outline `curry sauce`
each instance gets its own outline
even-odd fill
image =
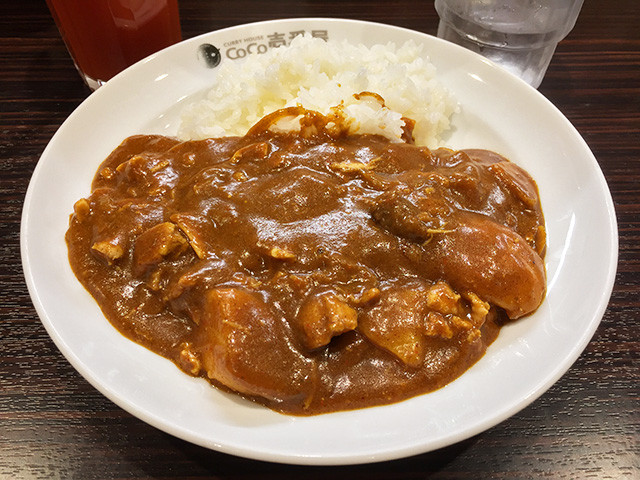
[[[276,132],[270,128],[275,117],[259,123],[245,136],[181,142],[164,136],[135,136],[126,139],[101,165],[93,181],[91,196],[76,202],[66,237],[72,269],[113,325],[125,336],[174,362],[181,370],[282,412],[305,415],[391,403],[440,388],[460,375],[482,356],[504,322],[529,314],[539,306],[545,294],[545,229],[536,184],[526,172],[498,154],[484,150],[434,150],[369,135],[348,135],[322,116],[300,110],[303,120],[300,132]]]

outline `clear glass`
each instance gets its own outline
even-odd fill
[[[574,26],[584,0],[435,0],[435,6],[440,18],[437,36],[465,47],[490,59],[520,77],[535,88],[540,85],[559,41],[566,37]]]

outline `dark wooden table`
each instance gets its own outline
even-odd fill
[[[187,478],[399,478],[562,478],[597,479],[640,478],[639,354],[640,276],[640,14],[636,0],[587,0],[573,32],[559,47],[540,90],[572,121],[591,147],[609,183],[616,207],[620,234],[620,260],[613,295],[600,327],[583,354],[567,374],[531,406],[494,428],[451,447],[407,459],[372,465],[316,468],[271,464],[237,458],[200,448],[163,433],[121,410],[90,386],[61,355],[41,325],[28,294],[20,264],[19,235],[21,209],[29,179],[43,149],[61,123],[90,93],[79,79],[43,0],[1,1],[0,9],[0,290],[0,475],[1,479]],[[252,21],[287,17],[328,16],[378,21],[435,34],[438,20],[431,1],[406,0],[327,1],[293,0],[215,2],[211,0],[181,0],[183,35],[186,39],[207,31]]]

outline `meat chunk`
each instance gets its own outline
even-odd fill
[[[156,225],[142,233],[137,239],[135,243],[133,257],[134,267],[135,273],[139,275],[153,265],[157,264],[167,257],[173,254],[178,254],[186,249],[188,245],[187,240],[178,227],[173,222],[165,222]]]
[[[479,297],[505,309],[510,318],[515,319],[532,312],[538,307],[544,298],[546,278],[544,264],[540,256],[525,239],[513,230],[497,223],[482,215],[462,212],[448,218],[448,229],[440,229],[426,221],[424,213],[409,201],[394,193],[387,193],[380,197],[372,212],[373,219],[389,232],[417,243],[423,244],[427,254],[425,269],[431,274],[435,273],[448,280],[459,292],[475,292]]]
[[[490,311],[490,304],[484,301],[478,297],[475,293],[471,292],[467,292],[464,297],[469,301],[471,310],[469,315],[474,325],[481,326],[485,320]]]
[[[372,211],[372,215],[375,221],[381,225],[382,227],[395,235],[406,238],[413,241],[421,242],[427,239],[430,234],[428,226],[419,218],[420,210],[408,200],[394,192],[388,192],[380,196]]]
[[[488,169],[504,184],[515,197],[519,199],[528,207],[534,207],[538,202],[538,194],[536,184],[527,172],[504,157],[492,151],[477,149],[462,150],[473,160],[481,164],[488,165]]]
[[[276,402],[291,400],[309,395],[310,377],[312,373],[312,363],[295,350],[287,340],[290,336],[286,330],[285,323],[276,318],[272,311],[258,295],[243,289],[232,287],[218,287],[207,292],[200,325],[200,337],[197,346],[204,370],[209,378],[243,394],[262,397]]]
[[[459,315],[464,315],[464,309],[460,302],[461,296],[454,291],[446,282],[438,282],[430,288],[427,294],[427,305],[433,310],[443,314]]]
[[[112,239],[97,241],[91,246],[93,254],[108,264],[111,265],[117,260],[123,257],[125,251],[122,243],[122,239],[118,237]]]
[[[545,294],[546,275],[543,260],[523,238],[511,229],[498,224],[483,216],[468,214],[454,231],[441,235],[438,241],[431,245],[440,261],[439,266],[441,275],[449,281],[456,290],[473,292],[480,298],[503,308],[511,319],[519,318],[534,311],[541,303]]]
[[[332,163],[330,166],[331,169],[338,172],[347,173],[359,172],[364,171],[371,170],[375,167],[375,162],[364,163],[359,161],[344,161],[337,163]]]
[[[193,345],[188,342],[183,342],[178,359],[178,366],[183,370],[188,373],[192,375],[198,375],[201,371],[202,366],[199,357],[198,352],[194,351]]]
[[[304,302],[295,320],[305,346],[310,349],[315,349],[328,344],[333,337],[357,328],[357,311],[346,303],[341,297],[331,291],[320,295],[313,296]]]
[[[285,248],[277,247],[279,246],[275,246],[268,249],[268,255],[272,258],[280,260],[296,260],[296,255],[290,251]]]
[[[449,231],[446,227],[451,213],[451,209],[440,195],[428,195],[420,199],[420,206],[416,205],[406,198],[406,193],[396,190],[391,190],[381,195],[376,201],[371,213],[375,222],[392,234],[417,243],[429,242],[435,234]]]
[[[88,200],[84,198],[78,200],[74,205],[74,213],[76,221],[82,222],[86,220],[90,216],[91,212],[91,206]]]
[[[425,356],[425,345],[424,320],[427,313],[426,308],[427,289],[420,285],[413,285],[388,289],[382,292],[381,297],[376,306],[363,313],[359,322],[358,329],[364,336],[377,346],[389,352],[405,364],[412,367],[418,367],[423,363]]]
[[[176,224],[187,237],[188,241],[198,258],[203,259],[212,256],[206,240],[207,236],[203,234],[203,223],[205,223],[201,219],[188,215],[180,214],[176,214],[171,217],[172,222]]]
[[[490,311],[490,305],[479,298],[475,293],[469,292],[463,295],[456,293],[446,282],[438,282],[429,289],[427,296],[427,303],[429,310],[425,322],[425,334],[430,337],[438,337],[444,339],[458,338],[462,341],[472,342],[481,336],[480,329],[486,321]]]
[[[454,331],[451,324],[444,315],[437,312],[429,312],[425,322],[425,329],[424,331],[427,336],[434,337],[439,337],[445,339],[450,339],[454,336]]]
[[[433,348],[433,339],[455,342],[473,342],[481,336],[480,330],[489,312],[487,304],[478,299],[475,294],[463,295],[456,292],[445,282],[438,282],[430,286],[420,283],[416,283],[384,290],[376,306],[363,313],[359,321],[358,330],[371,342],[380,348],[387,351],[410,367],[417,368],[423,365],[429,348]]]

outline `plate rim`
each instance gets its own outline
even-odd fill
[[[604,187],[606,206],[610,218],[609,229],[612,248],[609,253],[607,278],[604,295],[608,299],[601,303],[592,316],[599,319],[591,323],[592,328],[584,331],[572,355],[565,357],[541,388],[537,388],[535,394],[526,399],[526,404],[516,403],[509,408],[479,423],[464,436],[453,441],[447,436],[425,449],[423,444],[416,444],[411,448],[403,447],[370,454],[336,456],[328,457],[256,452],[248,448],[237,448],[216,444],[206,444],[180,432],[168,431],[162,420],[120,398],[98,380],[75,353],[69,350],[64,339],[59,335],[40,298],[30,261],[28,240],[29,230],[29,215],[36,182],[42,169],[42,158],[46,159],[59,132],[68,120],[78,112],[87,99],[80,104],[58,128],[43,151],[33,172],[24,200],[20,229],[20,241],[22,266],[29,293],[37,313],[48,334],[65,358],[90,384],[122,409],[160,430],[189,442],[225,453],[258,460],[290,464],[313,465],[340,465],[370,463],[401,458],[431,451],[467,439],[496,425],[525,408],[542,395],[565,374],[582,353],[595,333],[607,308],[615,282],[618,260],[619,239],[614,204],[603,172],[588,146],[573,124],[545,97],[536,91],[540,98],[558,112],[591,154],[596,172],[599,176],[599,185]],[[307,22],[326,22],[341,24],[382,27],[425,36],[441,42],[445,42],[425,33],[398,26],[375,22],[350,19],[314,17],[267,20],[232,26],[198,35],[166,49],[178,48],[185,42],[194,43],[211,35],[236,30],[240,28],[266,25]],[[139,63],[148,61],[162,54],[161,50]],[[122,78],[136,64],[113,78]],[[101,90],[110,85],[111,79]]]

